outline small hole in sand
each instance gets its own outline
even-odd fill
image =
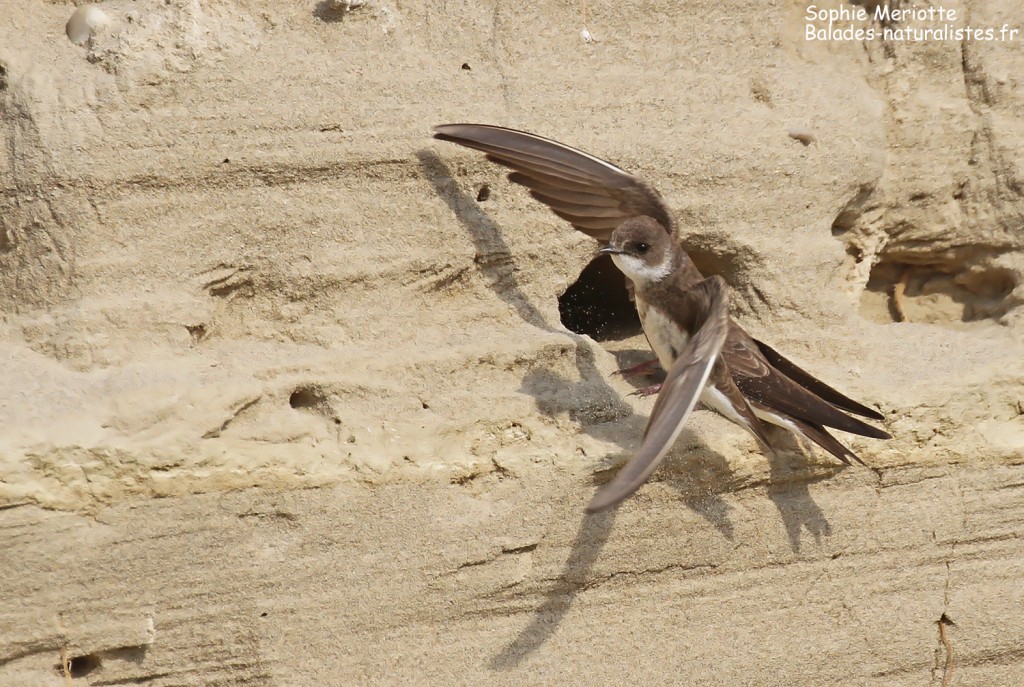
[[[205,325],[200,323],[195,325],[186,325],[186,328],[192,339],[193,343],[199,343],[207,336],[207,330]]]
[[[95,654],[88,654],[86,655],[72,657],[68,659],[66,665],[58,664],[55,668],[59,675],[65,675],[66,668],[66,674],[72,678],[83,678],[101,666],[101,662],[99,656]]]
[[[298,409],[316,409],[324,407],[327,403],[327,400],[321,392],[314,388],[310,387],[301,387],[294,390],[289,397],[289,404],[291,408]]]
[[[590,336],[599,341],[625,338],[639,334],[641,327],[634,303],[629,299],[623,275],[614,265],[609,256],[601,255],[589,263],[576,280],[558,299],[560,320],[566,328],[576,333]]]

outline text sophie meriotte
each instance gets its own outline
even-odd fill
[[[947,9],[942,7],[912,8],[891,8],[887,5],[877,5],[871,14],[864,8],[859,6],[847,7],[841,3],[837,9],[820,9],[815,5],[810,5],[807,9],[806,17],[808,21],[818,20],[833,23],[837,21],[862,21],[870,19],[884,23],[901,22],[909,20],[922,21],[947,21],[952,22],[957,20],[957,11],[953,9]]]

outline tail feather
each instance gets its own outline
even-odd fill
[[[816,423],[811,423],[794,418],[789,418],[792,423],[809,439],[849,466],[853,461],[865,466],[863,461],[851,450],[840,442],[821,425]]]
[[[885,420],[880,413],[853,400],[806,372],[763,342],[755,339],[755,342],[762,353],[772,366],[800,385],[834,406],[853,413],[876,420]]]

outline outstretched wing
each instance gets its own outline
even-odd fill
[[[566,145],[532,134],[502,127],[474,124],[444,124],[434,127],[434,138],[455,143],[484,152],[489,160],[512,169],[509,180],[528,188],[533,197],[546,205],[559,217],[571,223],[574,228],[602,242],[607,242],[613,230],[628,218],[645,215],[652,217],[673,234],[675,226],[668,209],[658,193],[644,181],[608,162]]]
[[[587,512],[596,512],[616,505],[634,493],[650,476],[676,440],[702,392],[725,340],[729,327],[727,298],[724,279],[716,275],[703,280],[692,288],[693,306],[697,313],[697,328],[666,377],[651,413],[640,448],[634,458],[622,468],[612,481],[602,487],[587,506]]]

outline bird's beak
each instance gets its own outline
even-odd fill
[[[599,253],[609,255],[623,254],[625,252],[618,248],[609,245],[599,249]]]

